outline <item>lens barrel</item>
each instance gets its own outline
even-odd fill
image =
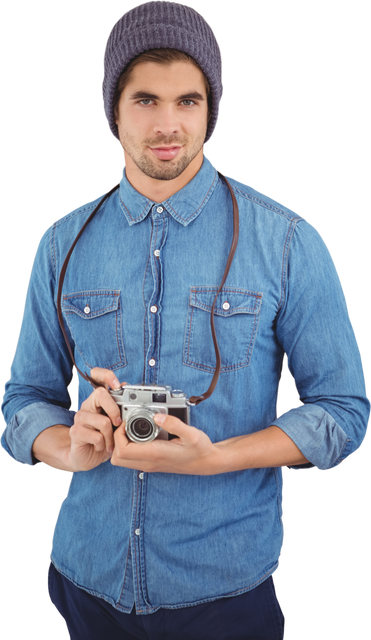
[[[160,428],[153,420],[155,413],[146,409],[140,409],[132,412],[126,422],[126,435],[131,441],[139,443],[150,442],[154,440],[159,435]]]

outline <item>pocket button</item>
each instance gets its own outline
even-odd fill
[[[225,302],[224,302],[222,306],[224,310],[228,310],[230,309],[230,305],[227,301]]]
[[[88,315],[89,314],[91,310],[89,306],[87,305],[84,309],[84,313]]]

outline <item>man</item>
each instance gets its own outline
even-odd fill
[[[81,408],[75,416],[70,412],[67,391],[72,365],[56,314],[57,288],[62,264],[75,236],[98,202],[87,205],[55,224],[43,239],[33,270],[23,329],[4,404],[8,425],[3,444],[14,457],[26,462],[38,461],[76,472],[57,525],[50,577],[51,595],[67,622],[72,637],[143,637],[144,630],[166,638],[164,628],[171,625],[170,637],[282,637],[283,622],[270,577],[277,565],[282,535],[280,515],[281,465],[333,467],[361,443],[368,415],[359,358],[333,265],[318,235],[297,215],[231,179],[240,214],[239,244],[227,280],[217,301],[215,324],[221,356],[221,374],[213,396],[191,410],[191,427],[173,417],[159,416],[154,419],[178,439],[139,445],[128,441],[118,406],[104,387],[92,391],[86,380],[81,379]],[[71,257],[63,287],[62,309],[78,367],[114,390],[125,380],[131,383],[170,384],[190,396],[207,390],[215,368],[215,355],[209,325],[211,306],[222,277],[232,237],[232,200],[226,183],[203,156],[203,145],[215,127],[221,90],[219,51],[212,32],[200,16],[188,8],[170,3],[148,3],[126,14],[114,28],[107,47],[104,95],[109,125],[124,147],[126,168],[119,192],[113,193],[84,232]],[[283,352],[288,356],[304,405],[276,419],[275,403]]]

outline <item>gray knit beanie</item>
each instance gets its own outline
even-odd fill
[[[112,132],[117,138],[119,137],[113,109],[114,97],[119,78],[124,69],[131,60],[146,50],[157,48],[172,48],[185,52],[195,59],[208,79],[211,91],[211,116],[208,125],[205,141],[209,139],[214,129],[218,114],[219,103],[222,93],[221,68],[221,59],[219,47],[211,29],[201,15],[191,8],[174,2],[155,1],[146,3],[136,7],[123,15],[113,28],[108,39],[105,55],[104,69],[103,93],[105,112]]]

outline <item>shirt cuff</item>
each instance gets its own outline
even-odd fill
[[[57,406],[42,402],[38,402],[27,406],[14,415],[8,424],[2,436],[1,443],[5,450],[16,460],[23,463],[32,465],[36,463],[36,459],[32,455],[32,450],[33,442],[40,433],[49,427],[60,424],[65,425],[69,427],[73,425],[74,421],[75,412]]]

